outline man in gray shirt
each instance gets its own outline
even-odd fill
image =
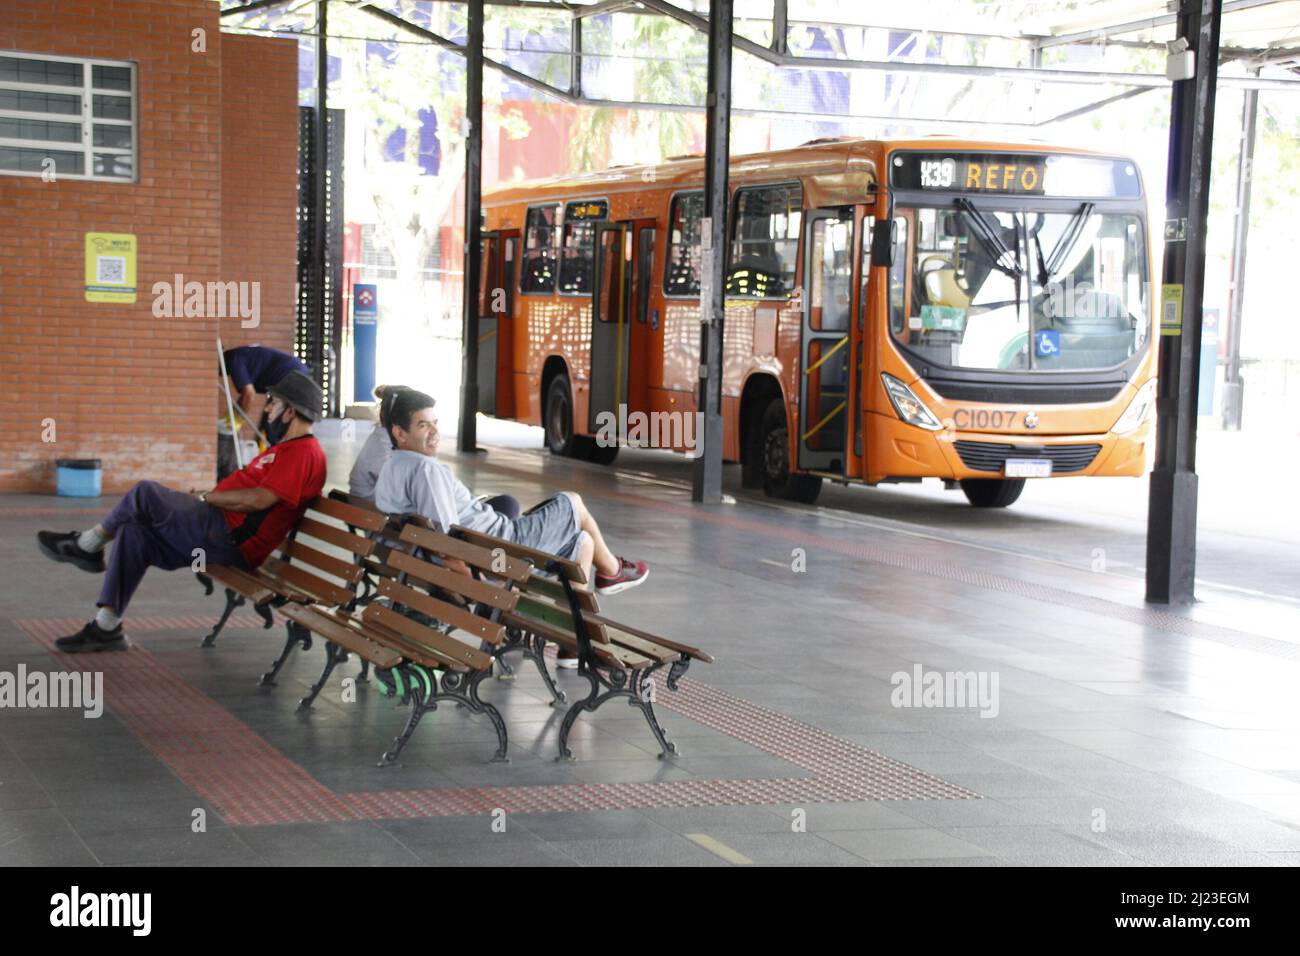
[[[596,593],[611,594],[639,585],[648,577],[648,565],[615,556],[607,546],[597,524],[579,495],[567,491],[549,499],[522,516],[511,519],[475,497],[447,466],[437,461],[438,432],[432,397],[414,390],[404,390],[392,403],[388,424],[394,452],[380,472],[375,487],[375,504],[384,514],[419,514],[431,520],[445,533],[455,524],[579,562],[589,580],[594,566]]]

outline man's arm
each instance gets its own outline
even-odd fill
[[[240,388],[236,403],[245,413],[248,413],[257,394],[253,384],[248,384]]]
[[[204,499],[207,503],[228,511],[239,513],[249,513],[267,510],[279,502],[280,498],[272,491],[265,487],[208,492]]]

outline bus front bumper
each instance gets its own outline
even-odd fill
[[[938,478],[950,480],[1004,477],[1006,460],[1051,460],[1051,477],[1104,476],[1141,476],[1149,472],[1154,450],[1152,422],[1148,421],[1129,434],[1040,435],[1029,433],[996,433],[948,429],[930,432],[885,415],[869,414],[867,425],[867,482],[872,484],[894,478]]]

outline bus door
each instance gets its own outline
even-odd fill
[[[592,281],[592,325],[590,351],[590,386],[588,416],[588,431],[594,434],[599,428],[598,416],[603,412],[612,413],[617,421],[619,404],[626,406],[628,399],[628,372],[631,336],[633,253],[635,231],[633,222],[597,222],[594,240],[594,267]]]
[[[510,324],[513,306],[513,284],[511,280],[518,242],[517,236],[493,232],[483,234],[481,242],[481,260],[478,295],[478,381],[479,393],[478,410],[488,415],[513,414],[513,383],[510,366]]]
[[[803,469],[844,473],[846,463],[846,436],[849,404],[851,308],[853,293],[853,209],[812,209],[805,218],[805,282],[801,348],[798,466]]]

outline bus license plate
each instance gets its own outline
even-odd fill
[[[1052,473],[1052,462],[1048,459],[1007,459],[1005,462],[1004,473],[1007,478],[1039,478],[1050,477]]]

